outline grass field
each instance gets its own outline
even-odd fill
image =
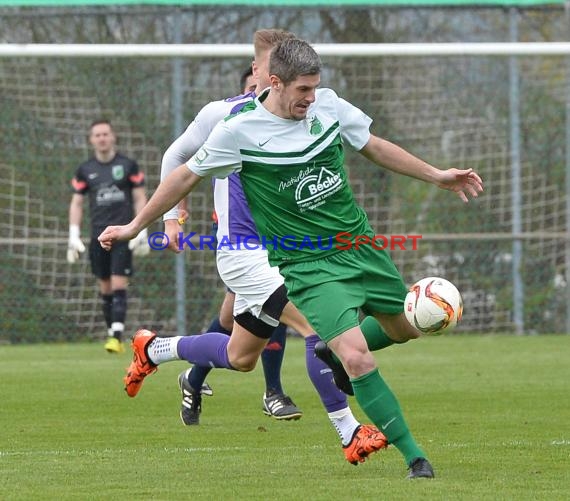
[[[414,500],[418,499],[531,500],[570,499],[570,336],[512,337],[446,336],[389,348],[376,355],[383,374],[399,397],[412,430],[429,455],[438,476],[434,481],[405,481],[406,467],[393,446],[355,467],[344,461],[338,440],[307,377],[304,365],[304,344],[296,338],[288,342],[283,374],[285,388],[305,414],[299,422],[277,422],[261,414],[263,383],[261,365],[250,375],[217,370],[208,379],[216,394],[205,398],[201,426],[184,428],[178,417],[180,399],[176,379],[185,362],[166,364],[146,382],[136,399],[128,399],[122,388],[122,377],[131,355],[110,356],[97,344],[5,346],[0,348],[0,498],[4,500],[111,500],[218,500]],[[364,417],[353,398],[349,400],[357,416]]]

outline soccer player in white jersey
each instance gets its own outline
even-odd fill
[[[409,469],[408,478],[434,478],[434,473],[430,463],[410,432],[396,397],[381,376],[369,348],[379,349],[419,337],[420,333],[404,319],[403,308],[406,288],[388,253],[372,245],[354,245],[367,237],[370,243],[375,236],[365,213],[356,203],[344,168],[344,146],[349,145],[375,163],[396,172],[454,192],[465,202],[483,190],[482,179],[471,169],[439,169],[421,160],[394,144],[371,134],[369,117],[329,89],[319,89],[321,62],[313,48],[303,40],[284,40],[270,54],[270,87],[245,107],[242,112],[217,125],[202,148],[186,163],[178,167],[159,187],[141,213],[126,225],[107,228],[98,239],[106,250],[115,242],[130,238],[194,189],[205,176],[223,177],[239,171],[243,189],[259,234],[259,241],[267,247],[270,264],[279,266],[292,302],[299,307],[340,360],[350,377],[355,396],[362,409],[401,453]],[[207,357],[215,366],[228,367],[233,359],[230,350],[221,352],[197,343],[183,351],[186,359]],[[352,245],[346,251],[334,244],[337,233],[350,234]],[[360,307],[372,313],[361,322],[358,317]]]
[[[307,321],[287,299],[283,280],[277,268],[269,265],[267,253],[264,249],[250,249],[233,250],[226,247],[217,251],[217,259],[220,275],[228,287],[236,293],[234,312],[235,319],[231,337],[215,333],[175,338],[159,338],[147,331],[138,331],[133,341],[134,358],[125,381],[127,393],[131,396],[136,395],[146,375],[153,372],[159,363],[173,360],[184,359],[194,363],[193,372],[198,367],[222,367],[240,370],[252,370],[279,320],[291,326],[305,338],[307,371],[327,411],[330,420],[340,437],[345,457],[352,464],[363,462],[369,454],[387,446],[385,436],[374,426],[360,424],[352,414],[345,394],[336,387],[332,380],[330,368],[314,355],[314,348],[319,338]],[[163,158],[162,179],[168,179],[168,173],[193,155],[204,142],[215,125],[232,111],[253,100],[254,94],[210,103],[204,107],[182,135],[168,149]],[[235,243],[244,237],[258,236],[237,175],[215,181],[215,208],[218,215],[218,239]],[[259,81],[258,92],[269,84],[268,64],[270,51],[278,42],[293,36],[281,30],[258,30],[254,36],[255,58],[252,70]],[[184,375],[179,381],[183,395],[181,417],[186,422],[199,395],[200,385],[192,386]],[[176,218],[178,214],[174,211],[165,213],[167,232],[174,242],[180,230]],[[204,352],[204,357],[187,357],[188,352]],[[209,354],[212,350],[224,360],[213,360]],[[195,349],[192,345],[197,341],[206,348]]]
[[[258,79],[253,74],[252,63],[240,76],[240,95],[216,103],[221,106],[218,114],[211,105],[204,108],[208,112],[200,112],[201,118],[196,118],[187,129],[167,150],[163,156],[161,174],[162,179],[175,168],[193,155],[197,149],[196,139],[201,137],[206,138],[216,122],[231,113],[236,112],[254,97]],[[274,330],[261,356],[265,385],[265,390],[262,397],[262,409],[265,414],[278,420],[296,420],[302,418],[302,412],[284,391],[281,379],[281,373],[287,337],[287,325],[280,323]],[[202,410],[202,395],[213,395],[213,390],[205,381],[212,367],[194,366],[179,374],[179,384],[182,394],[182,402],[180,416],[185,425],[199,425]],[[233,327],[233,310],[235,302],[235,294],[228,288],[218,314],[211,322],[206,332],[219,332],[230,335]],[[163,216],[168,241],[177,242],[179,233],[184,229],[178,224],[183,224],[187,214],[186,199],[179,204],[178,212],[175,208]],[[289,32],[270,30],[259,30],[254,37],[254,44],[263,57],[268,52],[274,43],[285,37],[293,37]],[[239,221],[243,216],[238,212],[232,211],[231,221]],[[213,217],[213,228],[217,235],[218,217],[214,210]],[[168,246],[174,252],[181,252],[178,247]],[[268,74],[262,79],[268,82]]]

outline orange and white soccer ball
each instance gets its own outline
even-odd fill
[[[463,302],[457,287],[447,280],[439,277],[428,277],[420,280],[411,286],[405,300],[404,309],[405,315],[409,322],[424,334],[433,335],[439,335],[450,330],[461,320],[463,309]]]

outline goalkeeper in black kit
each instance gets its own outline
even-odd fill
[[[137,162],[121,154],[116,151],[116,136],[110,122],[106,120],[97,120],[91,124],[89,132],[89,141],[94,151],[94,156],[79,166],[71,182],[73,193],[69,209],[69,237],[67,255],[67,261],[72,264],[78,260],[79,254],[85,252],[85,246],[80,237],[84,196],[88,194],[91,225],[91,239],[89,245],[89,256],[92,272],[98,281],[102,308],[108,332],[105,348],[109,353],[120,353],[125,351],[122,340],[127,309],[127,295],[128,279],[133,274],[132,255],[143,256],[149,253],[147,230],[143,230],[129,242],[122,242],[109,251],[102,249],[97,240],[98,235],[109,225],[124,224],[128,222],[140,211],[147,201],[144,186],[144,174],[139,168]]]

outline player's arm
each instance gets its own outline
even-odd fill
[[[168,147],[163,156],[161,166],[161,183],[178,167],[192,157],[207,138],[208,134],[204,134],[196,118],[179,137]],[[178,236],[183,230],[182,225],[188,217],[187,200],[185,196],[178,204],[166,212],[163,216],[165,234],[168,241],[168,249],[174,252],[180,252],[178,242]]]
[[[85,247],[80,237],[80,229],[82,220],[84,195],[75,192],[72,196],[69,208],[69,227],[67,257],[68,263],[73,264],[78,260],[80,254],[85,251]]]
[[[186,129],[167,149],[163,156],[161,164],[161,182],[165,180],[174,169],[192,157],[207,139],[216,122],[223,117],[216,109],[216,103],[214,102],[203,107]],[[183,230],[182,225],[188,218],[188,200],[184,197],[179,203],[163,215],[166,236],[169,243],[167,249],[179,253],[178,236]]]
[[[168,148],[163,156],[161,164],[161,183],[165,181],[172,172],[180,165],[189,159],[198,149],[202,143],[198,143],[200,137],[194,120],[184,132]],[[172,251],[179,252],[178,237],[179,233],[183,230],[181,226],[188,216],[187,207],[187,201],[185,197],[180,202],[165,213],[163,217],[165,233],[169,243],[167,248]]]
[[[371,134],[368,142],[359,152],[373,162],[394,172],[421,180],[435,185],[440,188],[456,192],[464,202],[468,201],[467,193],[475,198],[483,191],[483,183],[478,174],[471,169],[462,170],[453,168],[445,170],[439,169],[422,160],[395,144]]]
[[[198,113],[195,118],[181,135],[169,146],[162,157],[161,168],[161,182],[165,180],[178,166],[188,161],[198,150],[205,142],[215,126],[225,115],[225,107],[220,107],[222,101],[214,101],[204,106]],[[164,215],[163,220],[178,219],[177,207],[175,207]],[[186,211],[188,206],[184,206],[185,200],[178,206]]]
[[[122,226],[108,226],[99,237],[99,241],[104,249],[109,250],[117,240],[129,240],[133,238],[169,209],[194,189],[202,179],[202,178],[189,169],[185,163],[178,167],[160,184],[148,202],[135,217],[130,223]]]
[[[69,226],[74,225],[80,227],[82,221],[83,209],[83,204],[84,196],[81,194],[75,193],[72,195],[71,202],[69,208]]]
[[[147,200],[145,189],[142,185],[141,187],[137,187],[132,190],[133,201],[134,211],[135,215],[138,215],[146,204]]]
[[[110,250],[113,242],[119,240],[129,240],[133,238],[169,209],[187,195],[198,185],[202,178],[189,169],[186,164],[182,164],[176,169],[160,184],[155,192],[148,202],[129,224],[121,226],[113,226],[107,227],[99,237],[99,241],[104,249]]]
[[[205,176],[226,177],[232,173],[240,171],[242,166],[240,151],[236,141],[226,123],[221,122],[214,129],[205,144],[200,149],[188,162],[177,167],[159,186],[156,191],[142,210],[128,225],[107,227],[99,237],[99,241],[104,249],[110,249],[114,241],[131,239],[154,220],[176,204],[193,190]]]

